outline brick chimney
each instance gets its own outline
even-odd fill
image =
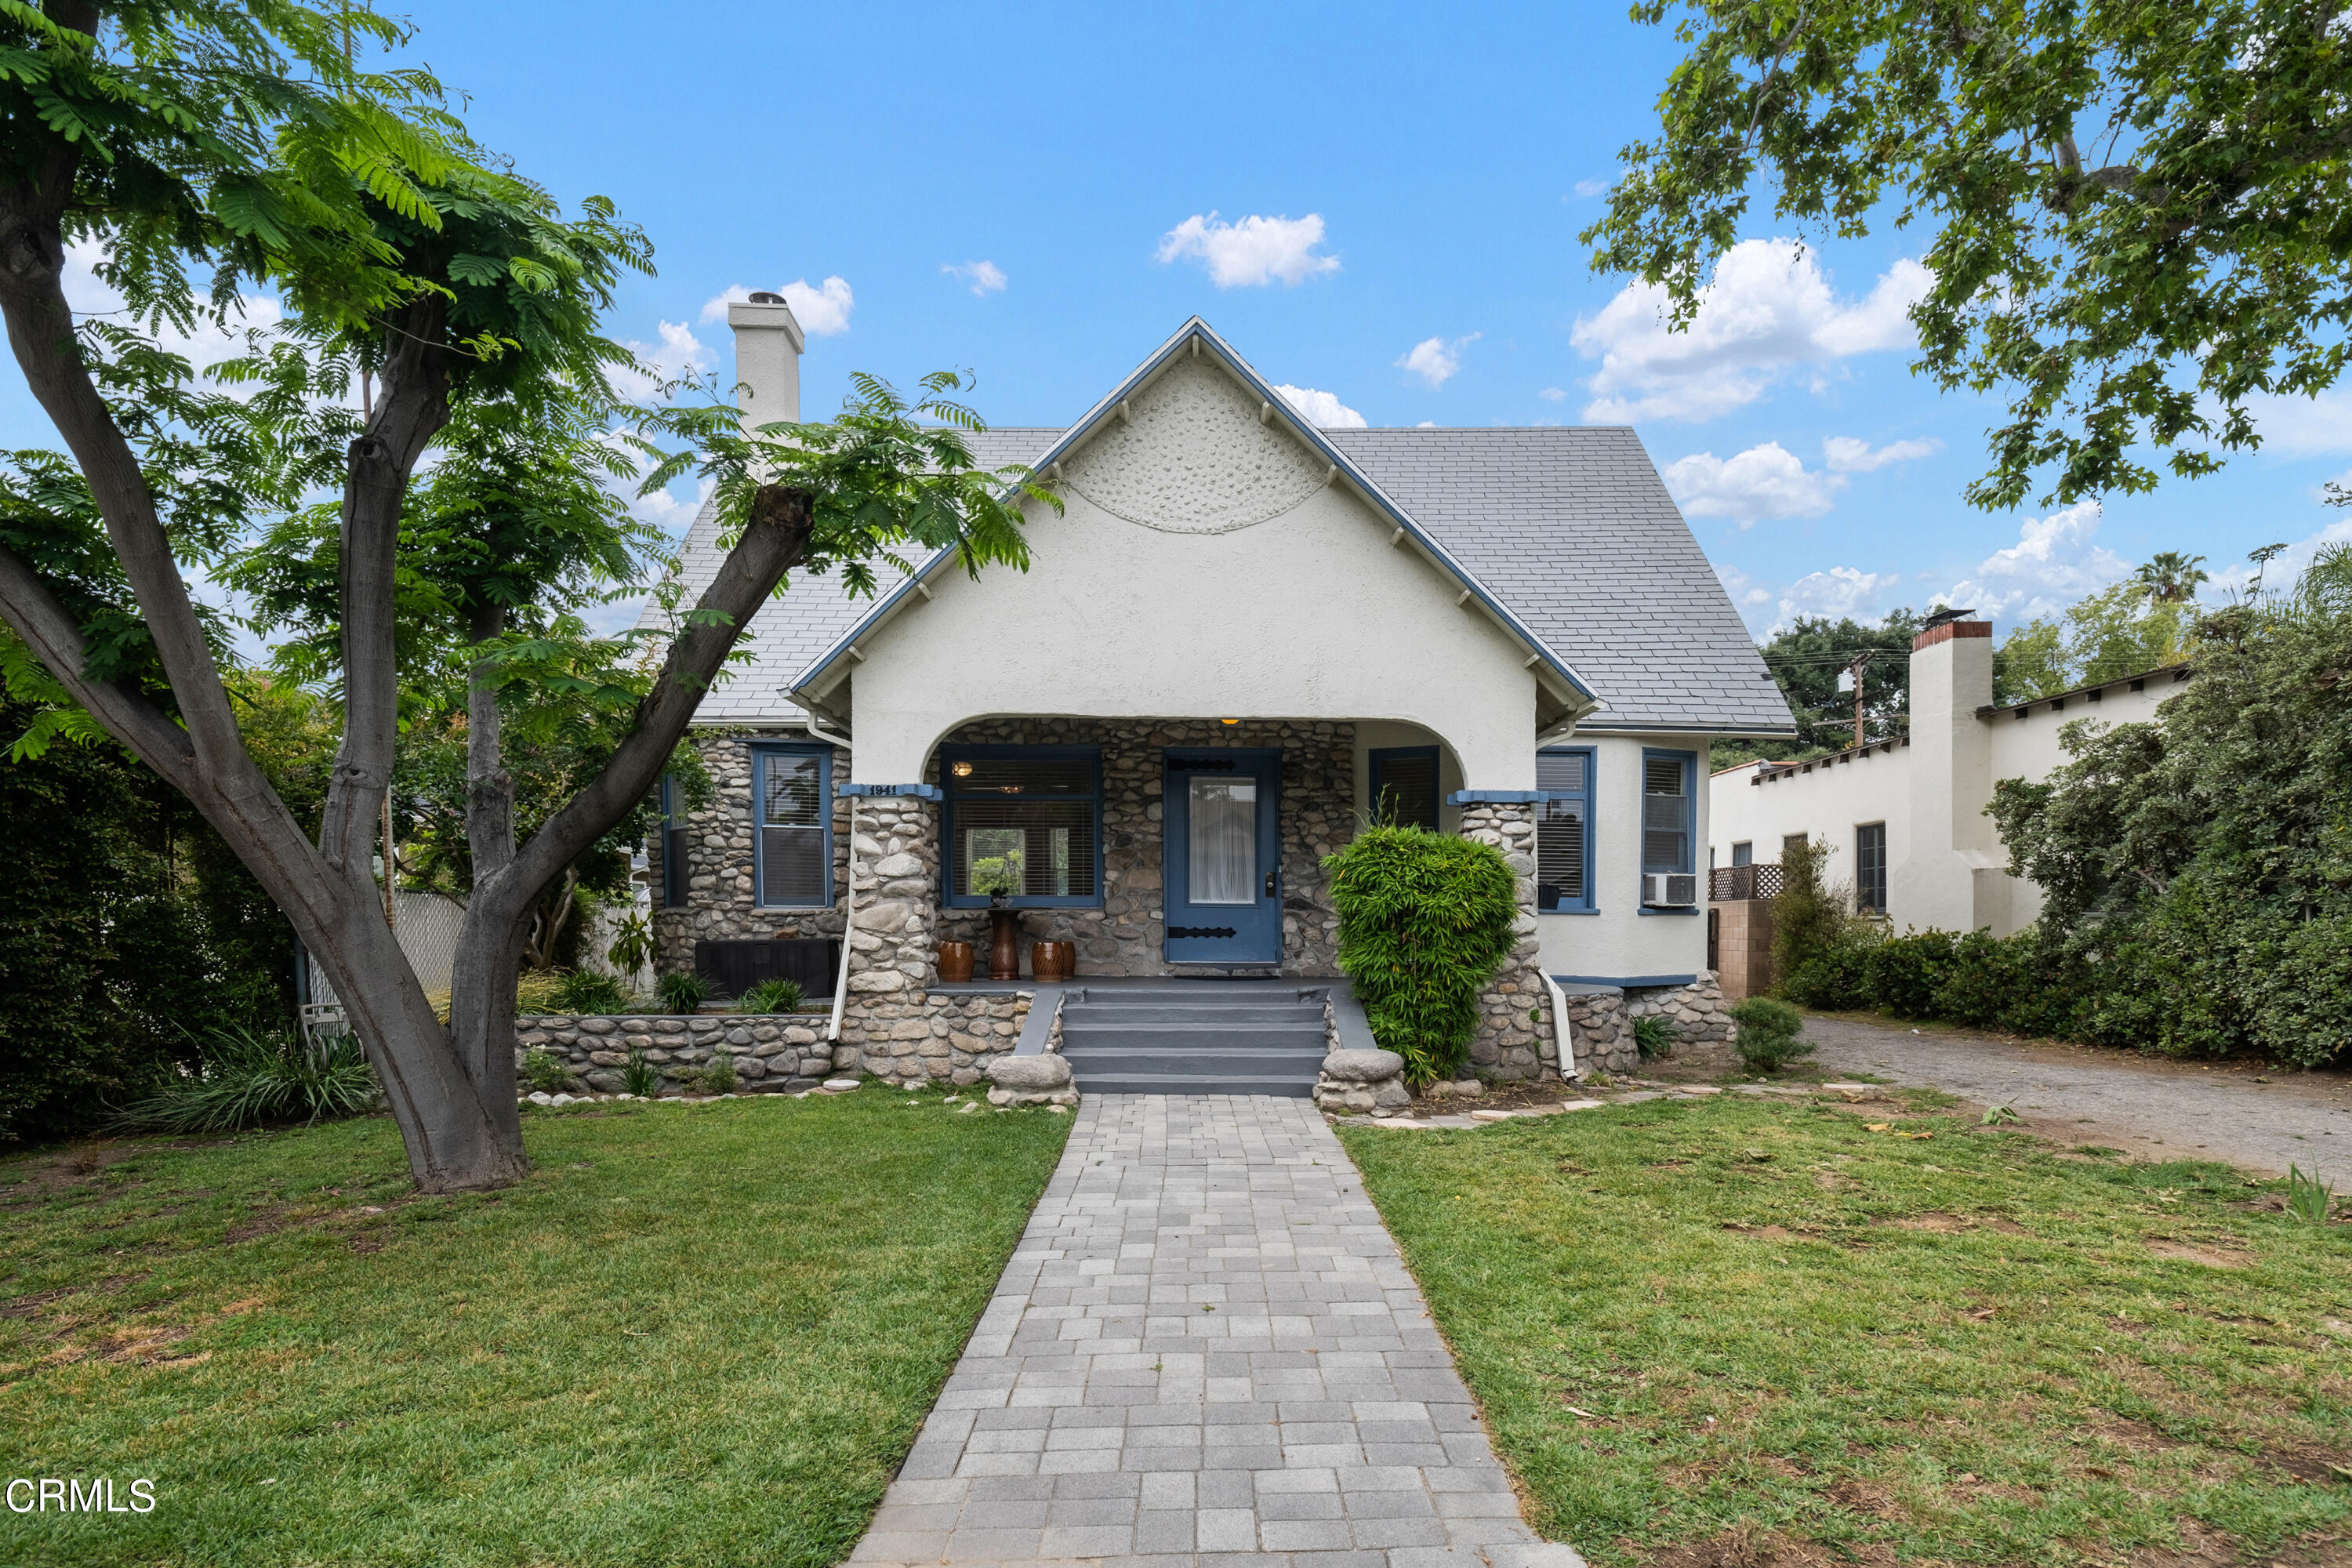
[[[751,294],[747,301],[730,302],[727,315],[735,340],[738,403],[746,429],[775,422],[797,422],[801,419],[800,360],[805,346],[804,333],[782,295],[761,290]]]

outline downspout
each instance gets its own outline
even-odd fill
[[[838,1044],[843,1026],[847,991],[847,973],[856,910],[856,883],[858,868],[856,806],[860,797],[852,794],[849,799],[847,882],[845,891],[843,952],[835,984],[835,994],[825,1038],[831,1044]],[[846,752],[853,745],[848,735],[825,732],[815,708],[791,693],[786,693],[803,711],[807,733]]]
[[[1574,1058],[1571,1029],[1568,1016],[1565,992],[1548,972],[1544,976],[1552,1005],[1556,1045],[1563,1080],[1572,1081],[1579,1076]]]

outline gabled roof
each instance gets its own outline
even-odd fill
[[[1196,315],[1028,464],[1043,473],[1076,450],[1108,420],[1124,416],[1124,405],[1179,356],[1210,353],[1259,401],[1270,418],[1279,418],[1289,431],[1351,482],[1353,488],[1528,650],[1528,663],[1570,713],[1598,706],[1601,699],[1559,654],[1531,629],[1437,538],[1385,494],[1325,432],[1307,422],[1291,404]],[[914,577],[886,594],[792,681],[791,692],[818,698],[827,689],[857,643],[906,605],[919,583],[943,570],[951,570],[952,550],[943,550],[921,564]]]
[[[1795,730],[1776,683],[1635,434],[1627,427],[1315,429],[1196,318],[1071,428],[994,427],[969,439],[978,466],[1047,465],[1074,448],[1156,369],[1194,339],[1220,356],[1366,497],[1494,607],[1548,663],[1606,706],[1583,720],[1583,728],[1787,735]],[[913,591],[905,579],[885,584],[874,602],[850,600],[830,574],[805,574],[757,615],[743,642],[757,662],[709,692],[697,717],[704,723],[772,721],[789,708],[782,688],[800,688],[839,660],[882,613]],[[705,584],[718,568],[717,521],[707,504],[688,534],[681,564],[688,584]],[[954,569],[943,555],[925,563],[926,572]],[[649,607],[641,625],[656,625],[659,611]]]

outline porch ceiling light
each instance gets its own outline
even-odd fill
[[[952,775],[959,777],[969,777],[973,771],[971,763],[968,761],[956,761],[951,767]]]
[[[1220,720],[1221,724],[1227,726],[1236,726],[1242,721],[1233,717]]]

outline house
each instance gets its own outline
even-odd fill
[[[1850,886],[1856,910],[1885,916],[1894,928],[2011,933],[2034,921],[2042,902],[2036,886],[2010,873],[2008,853],[1986,809],[2000,779],[2042,780],[2067,759],[2058,733],[2066,723],[2089,716],[2109,724],[2152,721],[2164,699],[2191,674],[2185,665],[2123,676],[2046,698],[2002,705],[1993,703],[1991,625],[1961,609],[1935,616],[1916,636],[1909,659],[1908,732],[1802,763],[1748,763],[1709,778],[1710,925],[1717,940],[1725,994],[1738,997],[1762,988],[1769,943],[1769,908],[1784,845],[1790,839],[1826,842],[1832,882]]]
[[[1378,816],[1498,844],[1521,873],[1522,942],[1490,992],[1473,1060],[1496,1077],[1559,1071],[1559,996],[1598,1060],[1623,1057],[1629,1005],[1712,1021],[1697,856],[1708,834],[1702,763],[1715,736],[1791,734],[1790,713],[1634,433],[1625,428],[1318,429],[1199,319],[1189,321],[1066,428],[992,428],[972,442],[982,465],[1032,464],[1067,508],[1028,507],[1029,571],[992,568],[975,582],[942,555],[865,602],[824,575],[801,576],[749,628],[751,664],[705,699],[693,735],[718,788],[698,811],[673,802],[652,853],[662,966],[711,965],[736,944],[846,940],[846,987],[833,1067],[969,1082],[1015,1026],[985,973],[992,904],[1010,905],[1023,940],[1074,943],[1078,984],[1252,975],[1283,982],[1338,975],[1335,916],[1321,862]],[[730,310],[747,420],[796,419],[802,334],[786,303],[759,295]],[[681,567],[690,596],[716,568],[716,525],[707,512],[691,529]],[[941,984],[935,950],[969,941],[983,954],[981,981]]]

